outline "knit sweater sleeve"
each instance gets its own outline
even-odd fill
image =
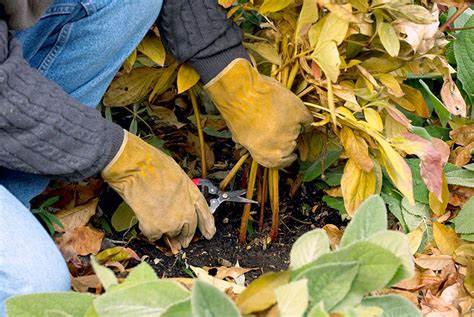
[[[242,45],[242,34],[237,25],[227,18],[225,10],[214,0],[164,0],[160,15],[158,19],[158,25],[165,47],[181,62],[189,62],[200,75],[202,80],[206,83],[212,79],[232,61],[237,58],[244,58],[250,60],[248,55]]]
[[[97,174],[110,162],[118,151],[123,140],[123,130],[117,125],[105,120],[97,110],[86,107],[64,92],[59,86],[47,79],[34,69],[23,59],[20,44],[13,38],[8,36],[8,26],[4,20],[0,20],[0,166],[14,170],[74,180],[79,180]]]

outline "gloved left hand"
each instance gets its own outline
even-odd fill
[[[214,78],[206,84],[205,88],[221,113],[232,134],[233,140],[246,148],[250,153],[255,161],[268,168],[284,168],[291,164],[296,158],[294,152],[297,139],[303,128],[310,126],[313,121],[312,116],[301,100],[289,90],[274,79],[260,74],[246,59],[238,58],[233,61]]]
[[[170,238],[174,246],[187,247],[195,234],[196,226],[207,239],[212,238],[216,231],[213,217],[205,199],[198,188],[174,160],[154,147],[132,134],[125,132],[125,137],[121,148],[114,158],[101,173],[103,178],[125,201],[131,207],[138,219],[140,228],[144,235],[151,240],[157,240],[164,235]]]

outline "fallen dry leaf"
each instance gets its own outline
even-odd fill
[[[58,232],[63,232],[70,231],[74,229],[79,226],[83,226],[87,224],[92,216],[95,215],[97,206],[99,199],[95,198],[85,205],[80,206],[70,209],[62,210],[54,214],[63,225],[64,229],[62,229],[54,223],[55,230]]]
[[[256,268],[248,268],[234,267],[230,267],[220,266],[222,267],[217,267],[205,268],[205,269],[208,273],[212,270],[217,270],[214,276],[216,278],[224,280],[228,278],[234,279],[234,280],[238,278],[240,276],[252,270],[256,270]]]
[[[216,278],[210,275],[203,269],[197,267],[191,266],[190,265],[191,270],[195,273],[198,279],[202,280],[211,284],[219,289],[224,292],[230,288],[231,288],[234,293],[238,294],[242,293],[245,289],[245,287]]]
[[[474,189],[472,188],[462,186],[458,186],[452,185],[454,186],[449,186],[450,195],[449,200],[449,204],[453,206],[458,206],[462,208],[467,201],[469,201],[470,198],[474,196]]]
[[[71,280],[71,284],[73,289],[78,292],[89,292],[91,288],[92,289],[95,289],[94,293],[100,293],[102,288],[101,283],[97,276],[95,274],[93,275],[89,275],[76,277],[72,277]]]
[[[431,256],[427,256],[423,255],[415,258],[415,263],[419,266],[423,268],[438,271],[436,270],[441,270],[448,265],[453,263],[452,257],[447,255]]]
[[[74,230],[60,234],[55,237],[55,241],[64,258],[68,261],[75,255],[81,255],[85,256],[91,254],[96,254],[100,251],[102,240],[104,236],[104,233],[98,231],[88,226],[81,225],[83,226],[76,227]]]
[[[332,250],[335,250],[340,243],[343,233],[339,228],[332,224],[326,224],[323,228],[328,236],[330,244]]]
[[[429,291],[421,301],[420,305],[422,309],[422,313],[424,317],[458,317],[459,313],[457,309],[453,306],[448,304],[441,299],[434,296]]]

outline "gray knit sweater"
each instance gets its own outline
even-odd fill
[[[59,86],[45,78],[24,60],[19,43],[9,35],[9,29],[20,29],[33,25],[51,2],[51,0],[0,0],[0,167],[5,167],[10,169],[72,180],[79,180],[99,173],[113,158],[118,151],[123,139],[123,133],[120,127],[103,119],[98,111],[84,106],[64,92]],[[161,15],[158,21],[165,45],[180,62],[190,62],[200,74],[204,82],[209,81],[236,57],[248,58],[241,44],[241,34],[237,27],[227,20],[225,12],[218,4],[216,0],[165,0]]]

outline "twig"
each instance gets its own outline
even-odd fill
[[[278,235],[279,219],[279,172],[277,168],[272,168],[269,172],[269,183],[270,195],[272,214],[272,225],[270,233],[270,237],[272,241],[276,241]]]
[[[219,186],[220,190],[224,190],[240,168],[242,166],[249,156],[249,153],[244,154],[235,165],[221,182]]]
[[[198,132],[200,147],[201,157],[202,177],[205,178],[207,177],[207,159],[206,155],[205,146],[204,135],[201,123],[200,113],[199,110],[195,93],[193,89],[189,89],[189,94],[194,112],[196,125]]]
[[[248,220],[249,222],[251,205],[250,203],[246,203],[244,207],[243,215],[242,216],[239,237],[239,243],[245,243],[246,239]],[[258,168],[258,163],[253,160],[251,165],[246,196],[247,199],[252,199],[254,188],[255,188],[256,176]]]
[[[456,12],[439,28],[440,33],[441,32],[445,32],[449,27],[463,12],[469,8],[469,4],[465,3],[462,7],[458,8]]]

